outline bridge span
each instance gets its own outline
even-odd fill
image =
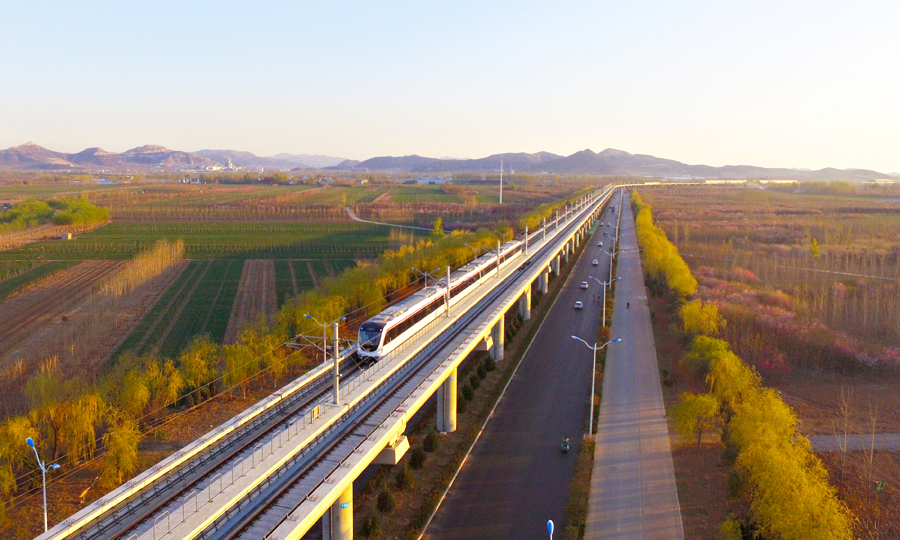
[[[404,434],[407,424],[432,395],[437,395],[439,432],[456,431],[457,368],[473,350],[489,350],[496,361],[503,360],[504,318],[508,310],[519,309],[525,319],[530,317],[532,290],[547,291],[550,271],[558,275],[561,259],[568,259],[614,193],[615,185],[592,192],[523,238],[526,250],[447,311],[396,350],[365,369],[355,363],[352,348],[339,353],[340,392],[333,392],[332,366],[324,363],[52,528],[38,540],[256,539],[287,540],[300,538],[321,519],[325,539],[351,539],[353,532],[352,482],[372,463],[396,464],[409,446]]]

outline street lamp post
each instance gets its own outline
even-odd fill
[[[617,238],[612,241],[614,242],[613,249],[608,251],[604,250],[600,250],[609,255],[609,278],[612,278],[612,265],[613,259],[616,253],[617,253],[614,249],[617,242]]]
[[[339,339],[338,328],[340,322],[346,320],[346,316],[332,322],[330,326],[332,326],[334,337],[333,372],[333,401],[335,405],[339,405],[340,401],[339,376],[339,356],[340,352],[339,347]],[[308,314],[304,314],[305,317],[312,320],[323,327],[324,348],[323,351],[325,358],[327,362],[327,329],[329,325],[322,323]]]
[[[42,473],[43,499],[43,509],[44,527],[45,533],[48,529],[47,505],[46,486],[46,474],[48,471],[56,469],[60,467],[58,464],[54,464],[46,465],[40,458],[32,438],[28,437],[25,442],[31,447],[35,454],[37,463]]]
[[[621,276],[611,280],[607,282],[602,281],[592,276],[588,276],[589,278],[594,280],[603,286],[603,322],[602,326],[606,326],[605,322],[606,316],[606,298],[607,294],[606,287],[610,285],[613,282],[621,279]]]
[[[593,351],[593,365],[591,375],[590,419],[589,428],[589,435],[593,437],[593,412],[594,406],[593,401],[595,393],[595,383],[596,361],[596,357],[597,351],[601,350],[611,343],[621,342],[621,338],[617,338],[607,342],[598,347],[595,343],[592,347],[589,343],[577,336],[572,335],[571,338],[580,341]]]

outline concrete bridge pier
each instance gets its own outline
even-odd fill
[[[324,514],[322,518],[323,540],[353,540],[353,488],[351,483],[347,488]]]
[[[492,345],[490,351],[490,355],[493,360],[497,362],[502,361],[504,357],[505,324],[504,318],[501,318],[494,326],[491,331]]]
[[[558,253],[551,262],[551,270],[554,276],[558,277],[560,274],[560,256]]]
[[[542,294],[547,294],[548,290],[549,273],[549,269],[545,269],[538,277],[538,291]]]
[[[531,311],[532,293],[530,285],[526,290],[520,297],[518,303],[518,308],[524,320],[529,320],[531,317]]]
[[[457,369],[454,369],[443,383],[437,392],[437,430],[443,434],[456,431],[457,427]]]

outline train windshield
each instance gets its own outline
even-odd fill
[[[383,325],[376,323],[366,322],[361,325],[359,332],[359,345],[363,350],[371,352],[377,350],[379,345],[383,329]]]

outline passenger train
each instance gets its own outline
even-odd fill
[[[447,277],[430,286],[426,287],[361,324],[359,331],[357,354],[363,359],[376,361],[395,350],[403,343],[440,316],[446,312]],[[501,269],[512,263],[523,251],[523,244],[520,240],[503,243],[498,249],[482,255],[451,273],[449,277],[450,297],[450,310],[472,290],[486,280],[498,273],[498,264]]]

